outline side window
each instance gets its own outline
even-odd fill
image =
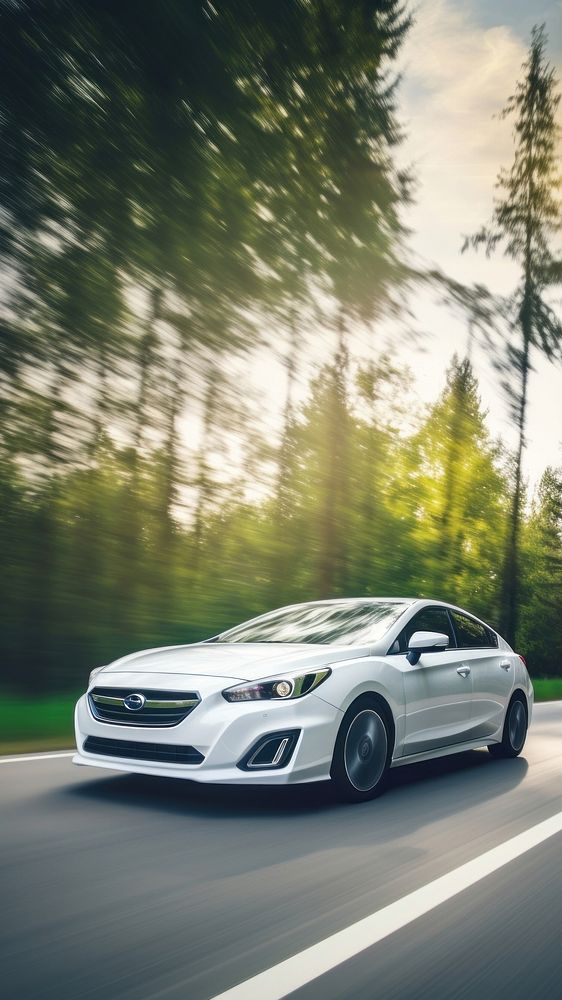
[[[449,647],[456,647],[455,639],[448,613],[446,608],[434,606],[424,609],[416,614],[401,632],[398,638],[391,648],[391,652],[398,652],[405,653],[408,648],[409,639],[415,631],[427,631],[443,633],[449,635]]]
[[[488,638],[488,645],[495,648],[498,648],[498,636],[491,628],[487,628],[486,630]]]
[[[485,648],[493,645],[497,645],[497,637],[495,643],[492,642],[492,635],[490,630],[480,623],[468,616],[456,611],[451,611],[450,613],[453,620],[457,641],[458,648]]]

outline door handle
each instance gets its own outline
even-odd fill
[[[500,667],[506,671],[510,669],[511,665],[511,661],[507,659],[500,661]]]
[[[457,673],[461,676],[465,678],[469,675],[471,671],[469,666],[468,665],[464,665],[457,668]]]

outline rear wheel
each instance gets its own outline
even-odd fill
[[[528,721],[526,704],[520,695],[515,695],[510,703],[506,714],[501,742],[488,747],[490,753],[495,757],[514,758],[520,754],[524,746],[526,740]]]
[[[336,741],[331,770],[332,781],[339,797],[352,802],[366,801],[377,796],[383,791],[390,761],[392,749],[390,737],[390,730],[384,709],[375,702],[361,699],[349,708],[344,717]]]

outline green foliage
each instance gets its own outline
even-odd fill
[[[320,373],[293,424],[282,515],[275,495],[249,503],[233,483],[204,517],[202,536],[196,539],[194,522],[176,523],[168,548],[162,549],[157,463],[142,463],[138,487],[142,505],[141,533],[135,540],[137,580],[130,586],[130,538],[128,528],[129,451],[107,441],[98,449],[95,467],[68,471],[57,478],[56,494],[35,496],[26,479],[17,479],[12,468],[5,468],[2,480],[2,536],[5,565],[12,573],[2,601],[3,681],[14,686],[77,688],[90,668],[135,648],[201,639],[278,604],[317,598],[330,573],[324,595],[417,594],[454,600],[493,620],[500,595],[497,567],[508,517],[506,503],[509,481],[497,446],[489,437],[470,364],[453,360],[443,392],[412,434],[400,434],[402,377],[385,361],[357,372],[357,391],[335,396],[337,383],[330,367]],[[561,603],[553,572],[562,578],[560,526],[561,480],[547,472],[525,530],[526,580],[520,648],[529,653],[532,670],[555,673],[561,663],[556,638]],[[334,413],[347,430],[349,465],[340,466],[327,427],[333,427]],[[45,590],[41,570],[44,531],[55,546]],[[327,529],[326,510],[333,518]]]
[[[0,10],[5,56],[0,66],[0,254],[6,270],[0,329],[0,501],[2,681],[15,689],[70,689],[82,684],[88,669],[135,648],[197,640],[280,603],[340,594],[431,594],[455,599],[488,617],[497,615],[502,596],[496,568],[508,533],[506,499],[511,481],[488,431],[470,364],[453,360],[443,394],[411,431],[402,429],[408,385],[386,356],[360,364],[351,354],[349,332],[399,312],[410,280],[437,281],[479,328],[490,325],[493,303],[489,294],[408,267],[405,222],[411,179],[394,162],[400,135],[393,67],[410,19],[398,0],[235,0],[229,4],[20,0]],[[265,346],[286,358],[288,384],[279,448],[253,416],[240,359]],[[302,407],[294,402],[302,348],[311,331],[331,345],[317,364]],[[536,171],[550,185],[549,104],[553,81],[546,75]],[[540,583],[546,543],[531,514],[527,556]],[[533,229],[540,254],[532,274],[535,289],[555,280],[558,269]],[[545,348],[545,309],[538,316],[528,341]],[[529,610],[524,635],[532,648],[535,616]],[[553,225],[553,210],[542,200],[537,213]],[[514,200],[519,166],[507,194]]]
[[[520,626],[518,635],[521,647],[536,673],[548,675],[554,672],[562,675],[562,634],[560,628],[562,617],[562,471],[548,468],[541,479],[528,520],[524,529],[522,542],[523,596]]]
[[[499,617],[501,596],[500,566],[509,520],[510,470],[500,445],[490,438],[470,362],[453,359],[443,393],[411,434],[399,433],[405,379],[383,357],[378,364],[357,370],[357,391],[342,393],[334,366],[325,367],[312,384],[309,398],[291,423],[281,509],[276,495],[260,504],[232,503],[211,520],[199,567],[203,589],[198,594],[198,614],[210,616],[207,634],[276,605],[323,596],[373,594],[414,594],[456,601],[495,623]],[[535,660],[534,645],[542,627],[535,612],[534,584],[531,576],[521,604],[525,626],[518,638],[519,648],[529,653],[531,670],[552,674],[560,671],[557,647],[541,661]],[[529,564],[537,571],[543,557],[533,530],[533,512],[526,525]],[[552,534],[546,573],[551,572],[554,558],[562,559],[562,543]],[[347,462],[343,464],[335,431],[345,428]],[[562,489],[551,484],[551,503],[562,503]],[[553,615],[544,633],[552,639],[558,632]]]
[[[558,700],[562,700],[562,678],[537,678],[533,681],[535,693],[535,701],[538,702]]]
[[[556,123],[556,114],[560,100],[555,72],[546,60],[546,34],[544,28],[534,27],[529,53],[523,68],[522,77],[503,111],[503,117],[513,117],[515,151],[512,167],[500,171],[496,186],[498,192],[490,225],[465,241],[464,250],[470,244],[477,248],[483,245],[489,255],[501,245],[505,255],[520,265],[521,279],[508,308],[509,326],[505,353],[500,363],[505,375],[504,383],[518,431],[518,441],[513,482],[510,523],[503,565],[501,621],[507,638],[512,642],[517,632],[520,578],[520,525],[523,502],[522,460],[525,440],[529,375],[532,369],[532,349],[538,350],[550,360],[560,360],[562,356],[562,325],[545,297],[545,290],[561,281],[560,262],[555,260],[550,243],[562,224],[562,210],[558,192],[561,183],[557,153],[559,130]],[[515,343],[510,337],[514,329],[518,335]]]
[[[498,620],[498,571],[505,543],[504,536],[507,512],[505,473],[502,469],[499,445],[490,440],[470,363],[454,358],[448,374],[447,386],[421,427],[413,442],[416,467],[412,469],[409,480],[414,496],[414,540],[421,555],[414,579],[414,591],[466,605],[490,620]]]

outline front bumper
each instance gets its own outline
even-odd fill
[[[113,674],[110,681],[115,687],[131,686],[132,691],[144,688],[176,690],[178,686],[201,691],[201,702],[180,724],[170,727],[149,727],[118,725],[97,720],[92,715],[85,694],[77,703],[75,714],[76,745],[78,749],[73,763],[135,773],[182,778],[200,782],[231,784],[287,784],[328,779],[335,740],[343,714],[313,693],[295,701],[227,703],[220,690],[233,684],[232,678],[214,679],[211,685],[208,678],[170,676],[136,675],[132,687],[130,675]],[[199,764],[166,763],[105,756],[84,751],[84,743],[88,736],[117,740],[194,747],[205,759]],[[266,734],[283,730],[300,730],[296,746],[287,765],[278,769],[244,770],[238,767],[258,740]]]

